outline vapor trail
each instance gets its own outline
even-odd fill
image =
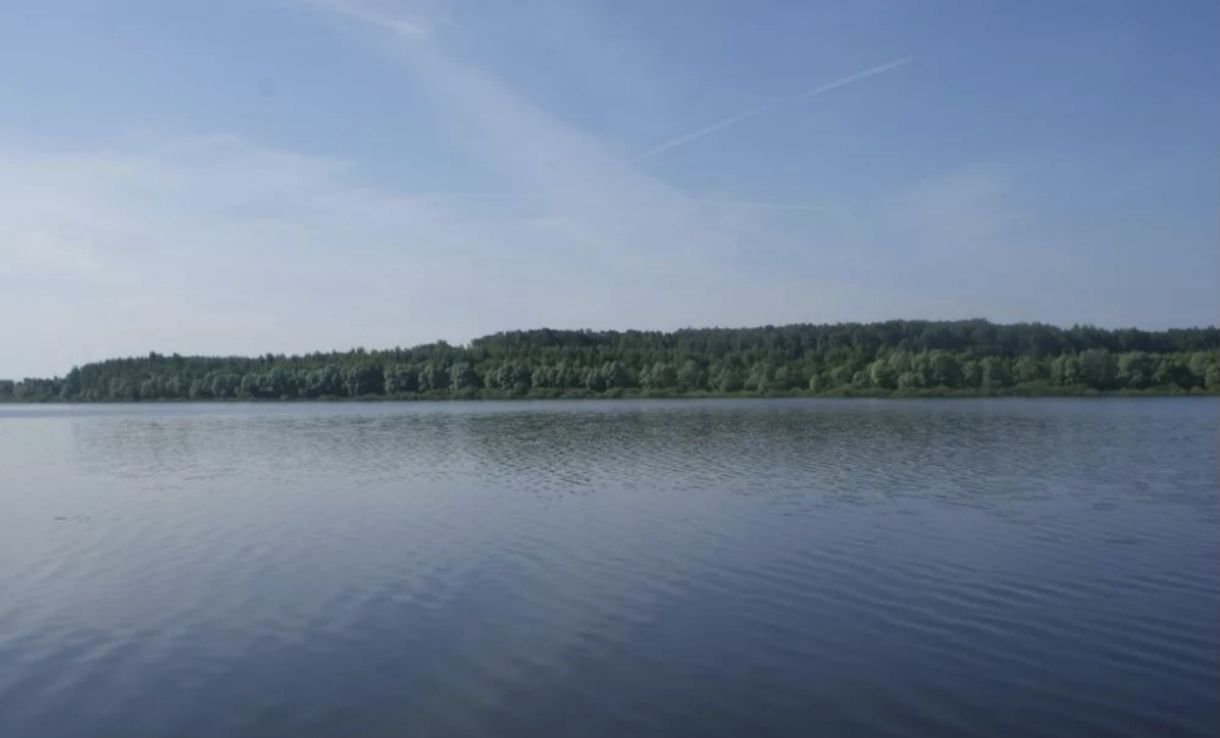
[[[653,158],[672,149],[706,136],[767,111],[781,104],[813,97],[871,76],[876,75],[907,64],[913,61],[913,57],[906,57],[877,66],[795,95],[777,98],[658,145],[638,155],[633,161],[637,163]]]

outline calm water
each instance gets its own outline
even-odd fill
[[[1215,736],[1220,725],[1217,446],[1219,403],[1202,399],[1127,400],[591,402],[0,407],[0,736],[719,736]]]

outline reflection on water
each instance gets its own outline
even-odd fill
[[[998,400],[990,401],[726,401],[0,407],[0,736],[319,735],[1215,735],[1218,726],[1217,403],[1210,400]]]

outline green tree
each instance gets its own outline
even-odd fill
[[[657,361],[641,375],[641,381],[644,387],[655,390],[668,390],[676,387],[678,383],[676,371],[672,365],[666,362]]]
[[[983,374],[982,367],[978,361],[971,359],[961,362],[961,368],[962,376],[961,385],[965,387],[979,387],[983,381]]]
[[[872,386],[883,389],[892,389],[896,386],[898,376],[894,369],[888,360],[883,359],[879,359],[871,363],[868,370],[869,380]]]
[[[931,364],[932,380],[936,385],[951,388],[957,388],[962,382],[962,371],[960,363],[953,355],[943,352],[935,352],[931,358]]]
[[[230,398],[239,396],[239,386],[241,378],[234,374],[229,372],[222,372],[214,375],[211,381],[211,393],[213,397],[220,398]]]
[[[1187,362],[1187,367],[1193,377],[1192,386],[1197,387],[1202,387],[1206,386],[1206,377],[1209,370],[1216,362],[1216,355],[1203,352],[1196,352],[1192,354]]]
[[[528,365],[520,361],[510,361],[501,365],[495,372],[495,385],[501,388],[519,394],[527,393],[533,384],[533,374]]]
[[[980,362],[981,372],[981,385],[985,388],[993,391],[1010,386],[1012,382],[1011,375],[1006,364],[1003,359],[996,357],[986,357]]]
[[[1028,383],[1041,381],[1047,378],[1048,373],[1040,361],[1035,357],[1026,355],[1021,357],[1014,363],[1012,372],[1013,378],[1016,382],[1023,383]]]
[[[450,390],[467,397],[482,385],[511,393],[578,388],[617,394],[634,387],[670,392],[737,391],[744,387],[763,393],[807,387],[816,392],[850,386],[858,391],[944,387],[996,391],[1012,382],[1033,383],[1049,380],[1067,388],[1217,390],[1213,379],[1220,349],[1220,331],[1214,327],[1163,331],[1105,330],[1086,325],[1063,329],[1037,324],[998,325],[974,319],[969,321],[892,321],[870,324],[768,326],[743,329],[689,329],[668,333],[649,331],[513,331],[477,338],[465,347],[440,342],[383,351],[356,350],[291,356],[269,354],[251,357],[166,356],[155,352],[80,365],[61,378],[30,378],[0,384],[0,401],[69,401],[321,397],[425,394],[444,397]]]
[[[597,368],[589,367],[584,371],[584,386],[588,391],[599,393],[607,389],[606,377],[604,373]]]
[[[693,360],[686,360],[677,372],[677,380],[679,388],[685,391],[694,391],[706,389],[706,374],[699,364]]]
[[[259,384],[259,376],[253,372],[248,372],[242,375],[238,391],[238,396],[244,398],[252,398],[257,396]]]
[[[1117,363],[1111,353],[1104,349],[1088,349],[1079,354],[1078,361],[1080,380],[1089,386],[1098,389],[1109,389],[1115,385],[1118,375]]]
[[[1160,386],[1186,389],[1193,385],[1194,377],[1186,363],[1173,356],[1163,356],[1158,363],[1157,369],[1153,372],[1153,383]]]
[[[384,372],[380,367],[370,364],[358,364],[347,367],[343,370],[343,385],[348,397],[359,397],[384,394]]]
[[[838,387],[844,387],[852,384],[856,372],[850,364],[844,364],[835,367],[830,374],[830,378],[833,386]]]
[[[480,385],[479,378],[470,364],[466,362],[458,362],[453,365],[450,370],[450,380],[449,384],[451,389],[457,391],[477,389]]]
[[[744,381],[739,370],[735,367],[731,366],[724,366],[719,372],[716,378],[715,387],[718,391],[726,393],[732,393],[741,391],[744,386]]]
[[[1061,355],[1052,360],[1051,367],[1051,378],[1056,384],[1064,386],[1073,386],[1082,383],[1078,358],[1073,355]]]
[[[909,391],[921,388],[923,385],[923,381],[919,374],[913,371],[907,371],[900,374],[897,381],[898,390]]]
[[[417,370],[408,364],[387,364],[384,369],[383,386],[386,394],[390,395],[414,393],[419,391],[419,379]]]
[[[767,392],[771,387],[771,381],[775,370],[773,365],[769,362],[765,361],[760,361],[752,365],[744,381],[744,387],[748,390],[758,392]]]
[[[259,396],[269,398],[276,398],[296,395],[295,387],[289,374],[282,368],[276,367],[260,376]]]
[[[1158,364],[1152,356],[1144,352],[1126,352],[1117,359],[1118,382],[1133,389],[1143,389],[1153,384],[1153,377]]]
[[[632,385],[630,372],[622,361],[611,361],[603,363],[600,371],[603,378],[603,383],[606,388],[616,388],[620,389],[629,387]]]
[[[430,361],[425,363],[419,373],[419,380],[420,390],[425,392],[432,391],[439,391],[448,390],[450,378],[450,373],[446,367],[440,364]]]

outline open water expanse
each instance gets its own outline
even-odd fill
[[[1220,401],[1199,398],[1127,399],[601,401],[0,406],[0,737],[375,736],[1216,736],[1220,726],[1217,447]]]

